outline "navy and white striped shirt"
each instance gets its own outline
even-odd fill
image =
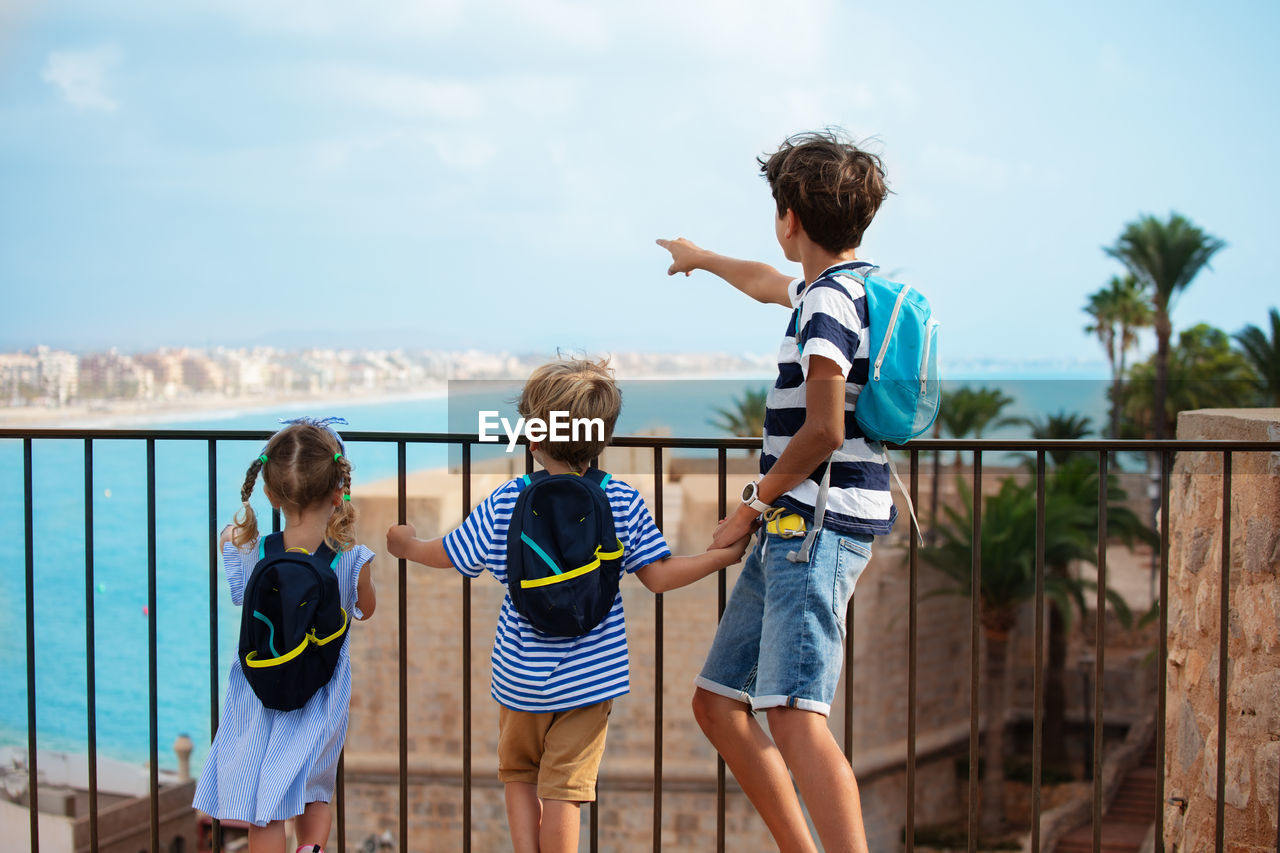
[[[619,592],[608,615],[595,629],[581,637],[559,637],[540,633],[516,610],[508,594],[504,599],[498,620],[492,656],[491,694],[498,703],[509,709],[534,712],[561,711],[594,704],[626,694],[629,690],[629,664],[622,598]],[[518,481],[512,479],[477,506],[460,527],[443,537],[444,548],[454,566],[468,577],[477,577],[487,568],[502,585],[507,585],[507,533],[519,492]],[[672,553],[636,489],[617,479],[610,479],[606,488],[619,540],[624,544],[623,573],[631,573]]]
[[[869,336],[863,333],[867,323],[866,297],[862,285],[851,276],[834,274],[839,270],[874,266],[865,261],[852,261],[831,267],[808,286],[798,278],[787,288],[794,308],[778,354],[778,377],[767,398],[760,472],[767,474],[806,419],[806,380],[810,358],[816,354],[837,363],[846,380],[845,391],[844,444],[834,452],[824,527],[840,532],[880,535],[889,533],[896,515],[890,491],[890,475],[887,456],[881,443],[868,441],[857,424],[854,413],[856,401],[869,375]],[[821,465],[810,476],[774,502],[812,519],[823,469]]]

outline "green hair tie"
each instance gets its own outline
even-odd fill
[[[350,494],[344,494],[343,496],[343,500],[348,502],[352,499],[351,498]]]
[[[343,455],[341,452],[336,452],[338,453],[335,453],[333,458],[335,462],[339,460]]]
[[[264,454],[263,454],[259,456],[259,461],[264,464],[268,462],[268,457]]]

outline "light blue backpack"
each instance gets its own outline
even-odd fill
[[[935,421],[940,407],[941,389],[937,347],[938,325],[932,318],[929,303],[923,295],[909,286],[873,275],[878,267],[871,266],[856,270],[836,270],[835,275],[847,275],[862,284],[866,294],[870,360],[868,381],[857,398],[854,415],[864,435],[871,440],[901,445],[927,431]],[[827,501],[831,465],[827,463],[819,488],[814,515],[814,523],[799,550],[788,554],[788,560],[807,564],[815,535],[822,526]],[[913,522],[913,529],[923,545],[922,534],[909,493],[898,474],[887,452],[885,458],[905,500]]]
[[[869,439],[901,445],[925,432],[933,425],[939,411],[941,392],[937,347],[938,323],[932,319],[930,306],[923,294],[909,286],[876,276],[877,266],[857,270],[839,270],[835,272],[854,278],[863,285],[866,294],[870,360],[868,381],[857,399],[855,415],[860,428]]]

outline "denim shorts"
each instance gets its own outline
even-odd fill
[[[815,538],[808,563],[791,562],[786,555],[799,549],[803,540],[760,532],[730,597],[701,673],[694,681],[699,688],[749,704],[755,710],[784,706],[829,714],[842,667],[847,608],[857,581],[870,559],[873,536],[839,533],[823,528]]]

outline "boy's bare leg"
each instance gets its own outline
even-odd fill
[[[580,803],[571,801],[547,799],[542,801],[543,815],[540,830],[540,853],[577,853],[580,828]]]
[[[815,847],[781,753],[751,714],[744,703],[697,687],[693,700],[694,714],[703,732],[724,759],[750,801],[765,823],[782,853],[817,853]]]
[[[262,827],[251,825],[248,831],[248,837],[250,853],[285,853],[286,844],[285,821],[273,821]]]
[[[536,785],[522,782],[506,782],[504,788],[506,809],[514,853],[539,853],[539,829],[542,819],[542,805],[538,798]]]
[[[331,827],[331,808],[328,802],[315,801],[307,804],[302,815],[298,816],[295,820],[295,834],[298,845],[318,845],[326,847]]]
[[[827,718],[820,713],[778,706],[767,711],[770,731],[787,766],[804,769],[794,776],[825,851],[829,853],[866,853],[867,847],[857,783],[853,771],[827,725]]]

